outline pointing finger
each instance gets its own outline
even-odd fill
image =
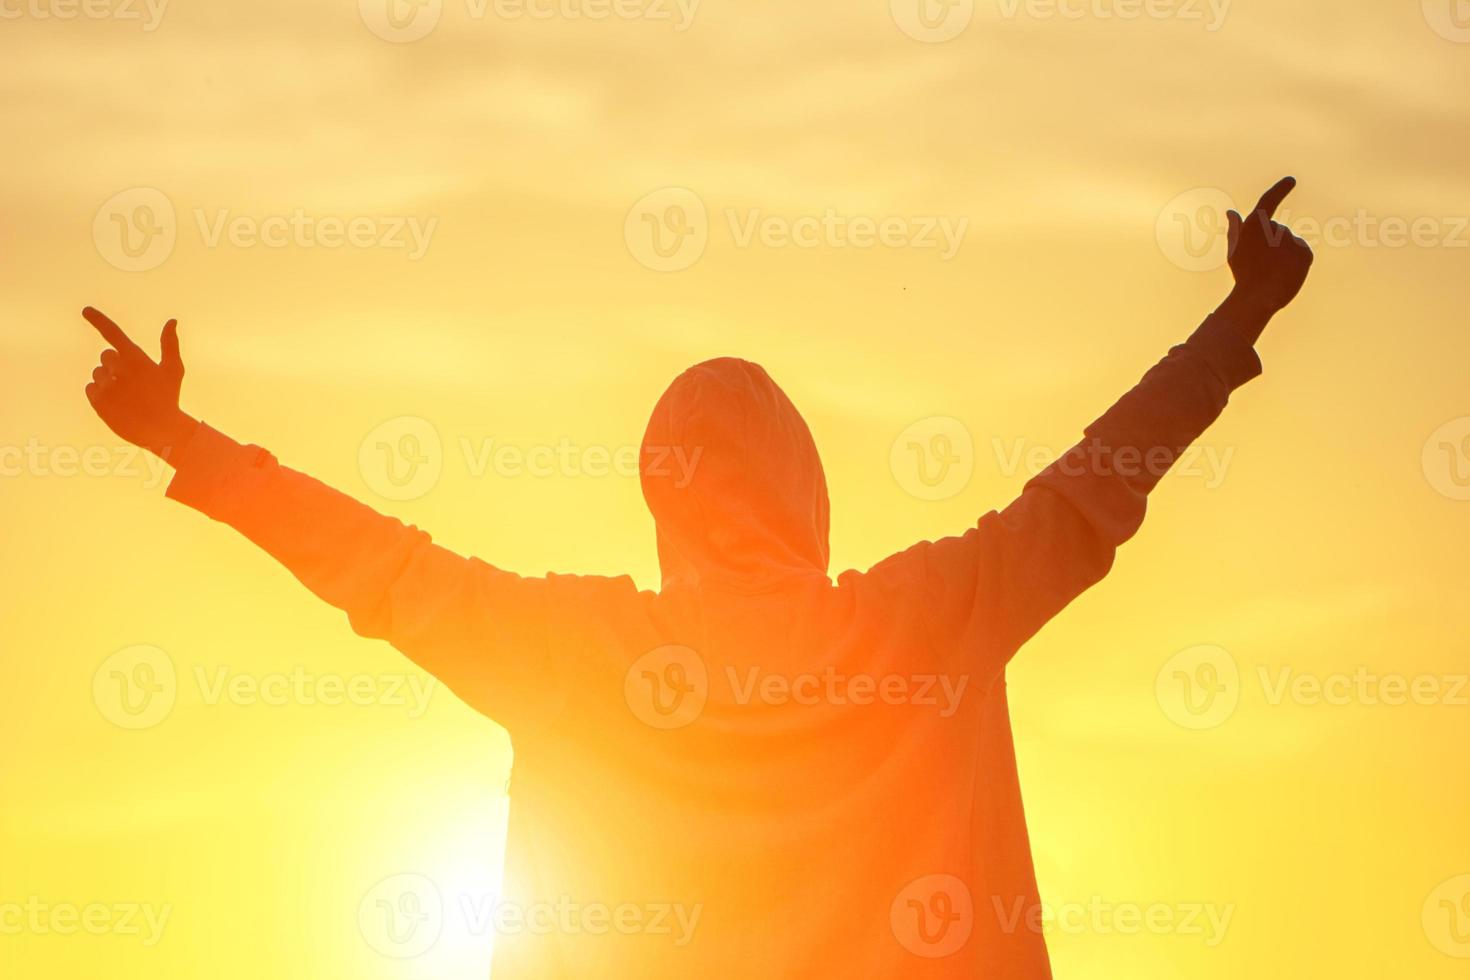
[[[1261,198],[1256,207],[1256,212],[1263,212],[1266,218],[1272,218],[1283,201],[1296,186],[1296,179],[1292,177],[1285,177],[1268,190]]]
[[[93,325],[106,341],[122,354],[134,354],[146,357],[142,349],[132,341],[118,325],[98,310],[89,306],[82,311],[84,318]]]
[[[163,329],[160,338],[160,347],[161,351],[160,364],[163,369],[171,375],[182,377],[183,373],[183,363],[181,357],[176,319],[169,319]]]

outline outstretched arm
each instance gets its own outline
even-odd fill
[[[299,472],[283,467],[264,449],[240,444],[184,413],[178,404],[183,370],[174,320],[163,328],[161,361],[154,362],[113,321],[90,307],[83,314],[113,348],[104,352],[85,393],[101,418],[118,436],[162,456],[177,469],[167,495],[231,526],[277,559],[317,596],[346,612],[354,629],[363,635],[387,640],[439,678],[468,703],[506,725],[541,719],[554,704],[564,645],[550,641],[552,581],[542,578],[524,578],[436,546],[426,533],[382,514]],[[566,578],[558,587],[576,587]]]
[[[1181,454],[1221,414],[1232,391],[1261,372],[1253,346],[1272,317],[1299,293],[1313,260],[1309,246],[1271,218],[1296,181],[1288,177],[1269,190],[1248,217],[1230,213],[1230,264],[1237,283],[1229,296],[1203,324],[1084,432],[1084,439],[1027,484],[1021,496],[1002,512],[988,514],[967,534],[917,546],[906,555],[920,563],[935,622],[962,635],[958,646],[990,671],[1003,667],[1014,651],[1075,597],[1102,578],[1110,568],[1117,548],[1137,531],[1145,515],[1146,497]]]

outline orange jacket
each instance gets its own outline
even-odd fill
[[[658,529],[662,590],[640,592],[628,577],[520,576],[437,547],[428,537],[202,425],[180,455],[168,495],[236,528],[277,558],[319,597],[346,611],[356,632],[390,642],[511,733],[515,756],[504,903],[540,921],[496,936],[496,976],[509,978],[906,977],[1046,978],[1049,972],[1007,710],[1004,665],[1029,636],[1110,569],[1116,548],[1140,527],[1147,495],[1169,464],[1220,414],[1231,391],[1261,371],[1255,353],[1214,317],[1174,350],[1011,504],[958,536],[918,544],[868,570],[828,579],[828,498],[820,459],[802,417],[760,366],[727,357],[692,367],[660,399],[646,432],[642,483]],[[696,462],[691,473],[652,464],[674,448]]]

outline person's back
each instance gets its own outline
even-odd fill
[[[721,358],[686,371],[656,408],[642,454],[646,494],[657,519],[665,585],[659,593],[638,593],[627,579],[552,578],[547,584],[547,610],[569,610],[545,640],[559,682],[544,715],[512,727],[516,756],[505,898],[519,911],[566,907],[555,942],[524,929],[497,936],[496,967],[506,976],[712,976],[730,972],[753,976],[972,976],[982,964],[1029,977],[1046,974],[1041,937],[1029,928],[1002,933],[995,916],[971,915],[973,895],[1004,896],[1006,916],[1036,903],[1007,723],[999,663],[962,643],[973,604],[949,592],[966,571],[928,545],[866,573],[827,578],[827,499],[820,461],[802,419],[762,369],[741,361]],[[586,912],[624,906],[624,927],[588,927]],[[698,461],[688,470],[657,467],[660,458]]]
[[[1046,976],[1042,938],[1028,926],[1006,934],[990,905],[969,911],[980,895],[1001,897],[1004,914],[1031,924],[1036,901],[1002,694],[967,689],[951,702],[930,687],[936,677],[933,653],[890,629],[923,628],[916,615],[865,622],[854,616],[852,589],[817,587],[811,595],[773,594],[754,604],[751,618],[697,655],[691,647],[657,648],[641,657],[620,644],[587,648],[608,659],[582,679],[561,722],[517,739],[505,898],[517,911],[569,908],[553,940],[521,928],[497,933],[497,976],[973,976],[982,962],[1020,976]],[[687,607],[672,634],[699,636],[712,620],[706,595],[705,613]],[[594,929],[584,920],[587,910],[628,908],[628,926]],[[788,624],[802,621],[828,624],[827,636]],[[621,665],[633,668],[629,710]],[[784,656],[805,659],[807,667],[780,665]]]
[[[110,342],[87,395],[115,432],[168,458],[178,470],[167,494],[233,526],[276,557],[316,594],[346,611],[359,634],[387,639],[512,733],[511,829],[495,965],[499,977],[888,976],[1034,978],[1049,976],[1006,706],[1004,665],[1029,636],[1110,568],[1116,548],[1139,528],[1148,494],[1180,453],[1218,416],[1232,390],[1260,372],[1252,345],[1271,316],[1297,294],[1312,259],[1304,243],[1268,220],[1292,183],[1281,182],[1245,223],[1232,213],[1231,247],[1238,288],[1218,311],[1086,432],[1086,438],[1028,485],[1020,498],[959,536],[920,544],[869,569],[828,579],[827,490],[816,450],[802,417],[760,367],[728,357],[695,366],[678,378],[653,411],[642,454],[643,491],[657,522],[661,590],[640,593],[628,578],[522,577],[436,547],[425,533],[383,516],[184,415],[177,406],[182,367],[172,321],[157,365],[99,312],[85,313]]]

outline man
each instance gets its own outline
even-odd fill
[[[818,454],[802,417],[760,366],[727,357],[697,365],[678,377],[656,405],[643,442],[642,486],[657,525],[661,590],[639,592],[628,578],[522,577],[436,547],[427,535],[370,509],[187,416],[178,405],[183,372],[175,320],[165,325],[157,364],[98,310],[83,313],[110,344],[85,393],[115,434],[167,458],[177,471],[167,495],[235,528],[270,553],[320,597],[345,611],[358,634],[386,639],[511,733],[516,756],[505,900],[528,920],[496,943],[498,977],[983,977],[1007,980],[1049,976],[1008,716],[1003,668],[1018,648],[1072,599],[1107,573],[1117,548],[1140,527],[1147,495],[1176,457],[1218,417],[1232,391],[1261,371],[1253,346],[1270,318],[1298,295],[1313,260],[1310,248],[1271,218],[1295,182],[1288,177],[1269,190],[1250,216],[1228,215],[1234,289],[1216,312],[1088,430],[1082,443],[1028,484],[1018,500],[959,536],[919,544],[863,572],[828,578],[828,497]]]

